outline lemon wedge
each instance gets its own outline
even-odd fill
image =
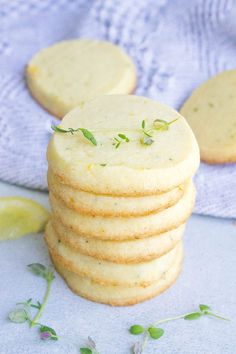
[[[46,209],[36,202],[30,199],[25,198],[21,197],[2,197],[0,200],[0,240],[14,239],[33,233],[37,233],[43,231],[49,218],[49,213]]]

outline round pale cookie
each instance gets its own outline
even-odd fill
[[[100,260],[83,254],[70,248],[59,242],[57,236],[49,222],[45,235],[45,239],[51,254],[63,265],[69,270],[78,274],[81,276],[86,276],[99,283],[104,284],[131,286],[140,286],[145,287],[158,280],[164,272],[168,270],[173,264],[177,254],[182,248],[182,244],[181,242],[170,251],[161,257],[147,262],[143,262],[136,264],[121,264]]]
[[[199,164],[199,153],[197,143],[191,130],[183,117],[169,107],[144,97],[122,95],[111,95],[101,97],[86,103],[82,109],[76,109],[66,115],[60,126],[63,130],[85,128],[92,132],[97,142],[97,146],[93,145],[89,140],[84,137],[81,131],[72,134],[58,132],[54,133],[48,148],[48,163],[54,174],[59,178],[60,182],[82,190],[99,194],[125,196],[150,195],[171,190],[188,180],[195,172]],[[141,129],[142,121],[146,121],[146,130],[152,129],[155,119],[160,119],[172,123],[167,130],[154,130],[153,137],[154,143],[147,145],[141,143],[140,139],[146,137]],[[119,134],[125,134],[130,142],[123,141],[117,149],[114,144],[114,139]],[[158,129],[163,128],[163,123],[158,122]]]
[[[102,260],[118,263],[140,263],[160,257],[171,250],[173,248],[181,241],[185,227],[184,223],[177,228],[162,234],[142,239],[137,239],[125,241],[115,241],[101,240],[93,238],[87,238],[79,235],[70,230],[53,217],[51,221],[54,229],[60,242],[70,248],[83,254]]]
[[[31,60],[26,69],[26,77],[29,89],[33,97],[45,108],[54,115],[61,118],[72,109],[76,107],[83,107],[85,101],[90,100],[98,96],[108,94],[127,94],[132,93],[136,85],[136,72],[134,64],[121,48],[109,42],[103,41],[81,39],[63,41],[44,49],[35,55]]]
[[[195,135],[199,144],[201,159],[208,163],[225,163],[236,162],[236,97],[235,93],[236,89],[236,70],[229,70],[221,73],[207,81],[197,88],[187,100],[181,109],[181,113],[185,116]]]
[[[107,216],[137,216],[145,215],[165,209],[173,205],[183,196],[184,190],[188,182],[177,187],[165,193],[148,196],[138,197],[121,197],[105,195],[99,195],[82,191],[60,183],[57,178],[49,169],[48,176],[48,185],[49,189],[53,194],[62,199],[67,206],[68,207],[83,214]]]
[[[69,271],[61,265],[61,263],[51,255],[54,264],[57,271],[59,272],[73,292],[92,301],[103,303],[115,306],[123,306],[132,305],[149,299],[159,294],[171,286],[175,281],[180,273],[183,256],[183,252],[181,251],[176,258],[174,264],[167,272],[163,273],[158,282],[154,283],[147,287],[130,287],[106,285],[99,284],[86,277],[82,277],[75,273]]]
[[[53,212],[57,219],[59,219],[61,223],[73,231],[83,236],[108,240],[125,240],[139,238],[143,238],[159,234],[174,229],[186,221],[190,215],[195,201],[195,189],[192,183],[191,183],[186,190],[183,196],[175,205],[160,212],[143,216],[131,217],[106,217],[81,214],[71,209],[67,208],[65,204],[51,193],[49,195]]]

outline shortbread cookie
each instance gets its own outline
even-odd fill
[[[73,231],[83,236],[110,240],[125,240],[139,238],[143,238],[159,234],[176,228],[187,220],[193,208],[195,197],[195,190],[192,183],[186,190],[183,197],[173,206],[160,212],[150,214],[145,216],[131,217],[106,217],[81,214],[71,209],[67,208],[65,204],[51,193],[49,195],[52,208],[54,214],[63,224]]]
[[[55,266],[57,270],[65,280],[70,288],[77,294],[86,298],[92,301],[103,303],[115,306],[121,306],[132,305],[149,299],[159,294],[171,286],[175,281],[180,272],[183,256],[181,252],[176,259],[172,267],[167,272],[163,273],[158,282],[154,283],[147,287],[130,287],[106,285],[99,284],[86,277],[82,277],[75,273],[71,272],[61,265],[59,261],[51,255]]]
[[[53,194],[62,199],[68,207],[83,214],[107,216],[134,216],[145,215],[165,209],[175,204],[183,195],[187,183],[181,185],[167,192],[151,196],[137,197],[121,197],[105,195],[99,195],[72,188],[64,184],[61,184],[50,170],[48,173],[48,184],[49,190],[53,192]]]
[[[82,132],[78,131],[73,134],[60,132],[55,132],[48,147],[48,158],[49,166],[55,175],[59,178],[60,182],[82,190],[99,194],[126,196],[149,195],[155,194],[173,189],[192,177],[199,165],[199,153],[197,143],[191,130],[183,117],[169,107],[144,97],[121,95],[107,95],[86,103],[82,109],[75,109],[64,118],[60,126],[64,130],[83,128],[91,131],[97,142],[96,146],[83,136]],[[144,130],[152,134],[152,139],[143,133],[144,120],[145,122]],[[122,140],[121,145],[113,139]],[[122,133],[123,139],[117,135]],[[124,136],[130,141],[125,141]]]
[[[182,249],[182,244],[181,242],[174,248],[163,256],[153,260],[136,264],[121,264],[100,260],[93,257],[87,256],[79,252],[68,247],[59,241],[50,223],[49,223],[46,230],[45,239],[51,254],[63,265],[69,270],[82,276],[86,276],[99,283],[104,284],[145,287],[158,280],[164,272],[168,270],[174,262],[177,255]]]
[[[182,238],[186,224],[183,224],[177,228],[162,234],[142,239],[137,239],[125,241],[115,241],[101,240],[93,238],[87,238],[79,235],[70,230],[53,217],[51,221],[54,229],[60,242],[70,248],[83,254],[94,257],[98,259],[118,263],[139,263],[157,258],[168,252],[178,244]]]
[[[236,162],[236,98],[235,94],[236,88],[236,70],[228,70],[210,79],[197,88],[187,100],[181,109],[181,113],[187,120],[193,130],[199,144],[201,157],[202,160],[209,163],[225,163]]]
[[[83,107],[84,102],[98,96],[108,94],[127,94],[132,92],[136,85],[136,72],[134,64],[121,48],[109,42],[83,39],[84,40],[71,40],[60,42],[37,53],[31,60],[26,69],[26,76],[29,89],[35,99],[52,114],[61,118],[72,109],[76,107]]]

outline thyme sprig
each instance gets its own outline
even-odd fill
[[[160,320],[157,321],[147,327],[137,324],[132,325],[129,329],[129,332],[133,335],[139,335],[143,334],[143,340],[134,344],[132,348],[132,354],[143,354],[149,340],[154,339],[152,340],[157,340],[161,338],[164,334],[164,330],[158,326],[161,324],[172,321],[181,319],[188,320],[195,320],[200,318],[204,316],[214,317],[221,320],[229,321],[229,319],[218,315],[212,312],[210,306],[202,304],[199,305],[199,310],[194,312],[186,313],[185,314]]]
[[[160,131],[164,131],[168,130],[171,124],[175,123],[178,119],[179,118],[175,119],[169,122],[166,121],[161,119],[155,119],[153,123],[153,129]]]
[[[99,353],[97,349],[95,341],[89,336],[88,339],[87,347],[80,348],[80,353],[83,354],[99,354]]]
[[[146,122],[144,119],[141,124],[141,127],[143,135],[140,140],[140,143],[144,145],[151,145],[155,142],[154,141],[152,138],[154,133],[153,129],[148,129],[147,131],[146,126]]]
[[[9,320],[15,323],[21,323],[28,322],[30,327],[38,326],[41,340],[59,340],[56,331],[52,328],[38,322],[46,305],[51,288],[51,284],[55,277],[52,270],[39,263],[34,263],[27,266],[32,272],[32,273],[46,280],[47,286],[45,294],[42,303],[38,301],[34,304],[31,298],[24,302],[20,302],[15,305],[22,306],[10,312],[8,316]],[[134,324],[129,328],[129,332],[133,335],[143,335],[142,341],[137,342],[132,346],[132,354],[142,354],[144,352],[149,340],[159,340],[164,334],[164,329],[158,326],[168,322],[182,319],[187,320],[197,320],[204,316],[211,317],[225,321],[230,321],[230,320],[215,313],[211,309],[209,305],[200,304],[198,310],[193,312],[189,312],[184,314],[159,320],[146,327],[139,324]],[[88,337],[87,346],[80,348],[80,354],[99,354],[94,340],[90,337]],[[33,319],[30,312],[31,308],[38,309]]]
[[[125,134],[119,133],[116,138],[115,136],[113,139],[113,145],[115,145],[116,150],[121,144],[125,142],[128,143],[130,141],[128,137]]]
[[[146,121],[142,119],[141,127],[141,131],[143,135],[140,139],[140,143],[143,145],[149,146],[153,144],[154,142],[153,136],[154,136],[155,131],[166,131],[169,129],[170,125],[177,121],[178,119],[178,118],[168,122],[162,119],[156,119],[154,120],[151,128],[149,129],[146,128]],[[78,132],[78,131],[82,133],[85,138],[90,141],[93,145],[97,146],[97,141],[91,131],[88,130],[84,128],[78,128],[76,129],[72,128],[64,129],[59,126],[52,126],[51,129],[57,133],[69,133],[73,135],[74,133]],[[117,148],[119,148],[122,143],[126,142],[126,143],[130,142],[130,140],[125,134],[121,133],[117,134],[113,139],[113,144],[117,150]]]
[[[69,133],[73,135],[74,133],[78,132],[78,131],[82,133],[84,137],[88,140],[94,145],[96,146],[97,144],[97,142],[94,136],[91,131],[88,130],[84,128],[78,128],[76,129],[72,128],[68,128],[67,130],[62,128],[58,126],[51,126],[52,130],[58,133]]]
[[[53,271],[49,268],[47,268],[43,265],[39,263],[35,263],[28,265],[29,270],[34,274],[46,280],[47,286],[45,294],[42,303],[38,301],[34,304],[31,298],[24,302],[20,302],[15,305],[19,306],[20,305],[21,307],[14,310],[9,313],[8,317],[11,322],[17,323],[21,323],[28,322],[30,328],[35,326],[39,326],[40,338],[43,340],[47,340],[49,339],[54,340],[58,340],[58,337],[54,329],[48,326],[42,324],[38,322],[44,310],[48,300],[51,289],[52,283],[55,277]],[[30,309],[32,308],[37,309],[35,316],[31,317]]]
[[[143,120],[141,126],[143,134],[147,136],[148,137],[152,137],[154,132],[153,133],[153,129],[148,129],[147,131],[146,126],[146,122],[147,121]]]

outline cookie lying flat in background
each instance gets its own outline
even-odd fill
[[[184,104],[180,111],[182,115],[186,118],[196,136],[198,142],[200,147],[200,154],[203,161],[214,164],[219,163],[225,163],[236,162],[236,70],[229,70],[224,72],[223,72],[207,81],[194,91],[188,100]]]
[[[54,115],[61,118],[72,109],[78,106],[82,107],[84,102],[98,96],[106,94],[128,94],[134,91],[136,84],[136,72],[134,64],[121,48],[109,42],[83,39],[84,40],[70,40],[61,42],[42,50],[33,57],[26,69],[26,76],[28,87],[33,97],[45,108]]]

